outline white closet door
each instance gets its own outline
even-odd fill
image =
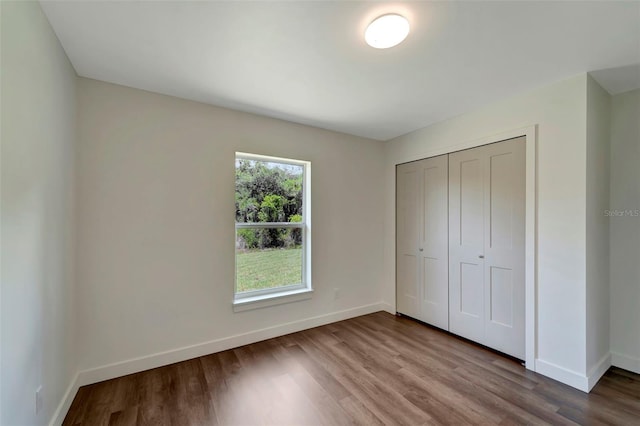
[[[397,311],[404,314],[418,319],[421,311],[418,281],[418,257],[419,221],[420,189],[419,168],[417,162],[397,165],[396,174],[396,233],[397,237],[396,248],[396,289]]]
[[[519,358],[524,359],[525,310],[524,259],[525,227],[525,148],[524,137],[450,154],[449,158],[450,226],[449,230],[450,266],[450,331]]]
[[[523,137],[485,146],[487,160],[484,179],[486,183],[485,196],[485,220],[484,224],[485,262],[484,280],[485,284],[485,337],[484,344],[520,359],[525,358],[525,171],[525,141]]]
[[[481,343],[484,337],[484,315],[485,311],[484,296],[484,178],[485,158],[481,148],[477,148],[449,154],[449,258],[450,265],[449,280],[449,316],[450,332]]]
[[[444,329],[448,329],[448,158],[444,155],[415,162],[399,165],[397,169],[397,242],[396,276],[397,286],[397,310],[401,313]]]
[[[421,213],[419,233],[419,269],[421,310],[422,314],[419,319],[440,328],[448,330],[448,235],[448,155],[443,155],[418,162],[421,182]]]

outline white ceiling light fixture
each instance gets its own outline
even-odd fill
[[[397,45],[403,41],[408,35],[410,28],[408,20],[404,17],[398,14],[385,14],[377,18],[369,24],[365,32],[365,41],[372,47],[379,49],[389,48]]]

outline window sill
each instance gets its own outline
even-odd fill
[[[283,292],[251,297],[248,297],[234,300],[233,305],[233,312],[239,312],[256,309],[288,303],[310,299],[313,294],[313,289],[303,288],[305,289],[300,289]]]

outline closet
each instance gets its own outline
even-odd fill
[[[525,358],[525,141],[522,137],[400,165],[396,169],[396,228],[397,242],[396,265],[397,311],[518,358]]]

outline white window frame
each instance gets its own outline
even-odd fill
[[[237,250],[234,256],[234,292],[233,309],[237,312],[301,300],[309,299],[313,292],[311,281],[311,163],[307,161],[239,152],[235,152],[235,161],[240,159],[284,164],[298,166],[302,166],[303,170],[302,205],[302,222],[267,222],[235,223],[236,238],[234,240],[234,251],[238,229],[289,228],[297,228],[302,230],[302,282],[275,288],[241,292],[237,293]]]

